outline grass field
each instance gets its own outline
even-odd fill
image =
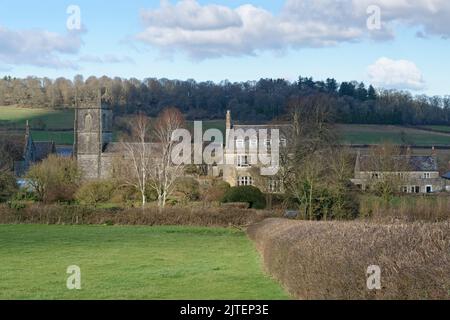
[[[424,129],[436,131],[441,132],[446,132],[450,133],[450,126],[435,125],[431,125],[429,126],[420,126],[420,128],[424,128]]]
[[[413,145],[429,146],[450,145],[450,127],[446,126],[425,126],[417,127],[417,129],[398,126],[380,125],[337,125],[336,129],[341,138],[341,142],[348,144],[362,144],[366,145],[377,144],[387,141],[397,144],[407,143]],[[57,110],[24,108],[0,106],[0,129],[15,129],[22,134],[24,129],[26,120],[30,120],[32,128],[41,130],[45,129],[53,131],[34,131],[33,134],[36,141],[45,141],[52,140],[59,144],[73,144],[73,133],[70,131],[57,131],[60,130],[69,130],[73,128],[74,115],[73,110]],[[224,133],[225,129],[225,120],[209,120],[203,122],[203,130],[214,128],[218,129]],[[193,122],[188,120],[187,125],[187,129],[193,129]],[[118,134],[116,131],[115,136],[117,141]],[[433,130],[437,132],[427,131],[427,130]],[[426,130],[420,130],[422,128]]]
[[[336,129],[343,142],[349,144],[377,144],[389,141],[395,144],[401,144],[406,142],[406,144],[427,146],[450,145],[450,134],[426,131],[418,129],[413,129],[399,126],[377,125],[338,125]]]
[[[284,299],[289,298],[278,284],[264,274],[258,254],[244,233],[225,229],[174,227],[127,227],[81,226],[13,225],[0,225],[0,299],[260,299]],[[66,270],[69,265],[78,265],[81,269],[81,290],[67,290],[66,285],[67,277]]]
[[[20,108],[12,106],[0,106],[0,122],[3,127],[10,127],[20,129],[24,128],[28,119],[32,128],[43,129],[50,129],[54,130],[69,129],[73,128],[74,118],[74,111],[69,109],[65,110],[35,109],[37,108]]]

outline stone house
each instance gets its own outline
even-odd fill
[[[402,155],[392,156],[392,161],[396,163],[404,163],[405,165],[394,171],[383,170],[376,162],[372,161],[371,156],[358,154],[356,160],[354,178],[352,182],[362,190],[369,190],[372,183],[374,183],[378,180],[383,178],[388,175],[398,177],[399,188],[398,192],[416,194],[423,194],[446,191],[446,180],[441,177],[439,172],[437,159],[436,155],[425,156],[413,155]]]
[[[261,176],[260,171],[260,165],[251,160],[257,158],[260,144],[264,143],[270,153],[273,140],[269,133],[273,129],[279,130],[279,148],[281,150],[287,146],[289,133],[291,126],[287,124],[242,125],[233,123],[230,110],[226,116],[226,131],[234,130],[235,136],[227,136],[226,139],[232,139],[232,141],[226,141],[225,145],[230,144],[234,144],[233,148],[224,147],[224,156],[225,162],[220,169],[223,175],[223,180],[233,186],[242,186],[251,185],[256,186],[264,192],[271,193],[279,193],[283,192],[282,180],[277,176]],[[260,141],[260,136],[253,136],[250,134],[253,130],[257,132],[261,130],[267,131],[268,135],[264,141]],[[242,136],[235,133],[241,131],[244,135]]]

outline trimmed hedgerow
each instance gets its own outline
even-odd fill
[[[266,206],[266,202],[264,194],[257,188],[253,186],[239,186],[237,187],[233,187],[228,190],[225,194],[222,200],[223,203],[248,203],[250,208],[255,209],[264,209]]]

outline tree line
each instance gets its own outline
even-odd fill
[[[378,89],[355,81],[338,83],[335,79],[330,78],[324,81],[316,81],[312,78],[299,77],[297,81],[292,82],[282,79],[262,79],[258,81],[236,82],[223,81],[219,83],[209,81],[203,82],[148,78],[144,80],[102,77],[90,77],[85,79],[79,74],[73,80],[58,78],[54,80],[47,78],[28,77],[24,79],[14,78],[7,76],[0,80],[0,106],[16,105],[25,107],[62,108],[74,107],[76,98],[85,92],[100,88],[104,99],[110,103],[115,113],[119,115],[143,112],[150,116],[155,116],[168,106],[176,106],[189,120],[206,119],[223,119],[226,110],[231,110],[235,118],[241,121],[263,122],[281,118],[286,115],[289,102],[293,97],[306,97],[325,94],[333,105],[331,116],[333,121],[341,123],[411,125],[450,125],[450,96],[442,97],[414,96],[407,92]]]

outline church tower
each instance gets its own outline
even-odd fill
[[[112,113],[110,109],[106,104],[102,104],[100,92],[97,94],[93,94],[77,100],[75,112],[75,128],[74,151],[80,171],[84,179],[98,179],[102,177],[102,153],[107,144],[112,142]]]

